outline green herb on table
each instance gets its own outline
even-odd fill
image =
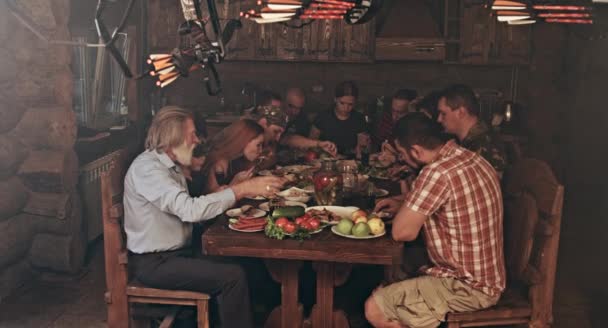
[[[271,216],[267,216],[267,223],[264,230],[266,236],[270,238],[281,240],[285,237],[285,232],[279,227],[275,225],[274,221]]]

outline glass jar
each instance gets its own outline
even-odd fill
[[[322,162],[321,169],[313,175],[313,181],[315,193],[315,199],[318,205],[340,205],[342,200],[343,183],[342,174],[337,171],[335,167],[335,161],[327,160]]]
[[[356,164],[350,164],[346,163],[339,166],[338,171],[342,174],[343,184],[343,189],[345,192],[350,191],[354,191],[357,186],[357,169]]]

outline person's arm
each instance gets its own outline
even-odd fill
[[[393,239],[397,241],[412,241],[416,239],[419,233],[419,232],[427,218],[427,216],[423,214],[417,212],[413,210],[406,206],[402,206],[395,218],[393,222],[392,235]]]
[[[290,147],[303,149],[318,148],[322,149],[330,155],[335,156],[337,151],[335,144],[329,141],[322,141],[315,139],[307,138],[299,135],[291,134],[282,138],[280,143],[283,145],[286,145]]]
[[[393,238],[398,241],[412,241],[416,239],[427,218],[440,209],[448,200],[448,184],[445,177],[441,173],[431,170],[423,170],[413,184],[412,189],[405,197],[405,201],[396,216],[393,222],[392,233]]]
[[[181,220],[185,222],[196,222],[211,219],[222,213],[235,203],[235,193],[229,189],[199,197],[191,197],[188,192],[187,188],[183,186],[171,176],[170,168],[163,167],[155,167],[151,168],[143,168],[133,172],[132,181],[135,191],[144,198],[162,211],[176,216]]]
[[[280,144],[295,148],[307,149],[317,147],[319,146],[319,141],[315,139],[307,138],[303,136],[295,134],[286,135],[281,139]]]

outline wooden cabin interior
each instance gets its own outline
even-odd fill
[[[398,89],[414,89],[420,97],[458,83],[472,87],[479,102],[479,117],[509,146],[512,163],[533,163],[535,172],[507,175],[505,179],[524,179],[515,188],[536,197],[534,208],[550,223],[537,224],[519,217],[515,230],[505,228],[505,246],[542,248],[534,270],[524,264],[507,259],[507,275],[531,283],[524,308],[507,302],[481,318],[473,313],[447,315],[443,327],[489,326],[570,327],[608,328],[608,319],[602,313],[608,303],[608,287],[602,282],[608,275],[604,242],[608,236],[608,179],[602,171],[608,167],[608,111],[605,104],[608,81],[608,4],[603,1],[522,1],[530,10],[536,5],[582,6],[591,13],[592,24],[556,23],[534,11],[535,24],[513,26],[499,20],[492,0],[339,0],[335,3],[380,3],[369,21],[350,25],[343,19],[300,19],[262,24],[239,14],[261,6],[252,0],[214,0],[222,26],[230,19],[240,19],[241,26],[225,46],[225,53],[215,66],[218,80],[206,67],[179,76],[161,89],[146,60],[152,54],[172,54],[201,40],[177,33],[184,19],[182,4],[192,0],[135,0],[119,34],[114,32],[128,10],[128,0],[7,0],[0,3],[0,327],[183,327],[217,326],[212,314],[207,318],[207,300],[215,298],[194,293],[169,296],[139,285],[122,288],[122,299],[114,286],[125,277],[125,247],[114,249],[118,258],[109,260],[106,218],[120,218],[124,175],[132,160],[144,151],[146,135],[156,114],[165,106],[177,106],[193,112],[208,141],[259,104],[268,89],[284,98],[288,88],[299,87],[306,95],[306,116],[311,119],[335,106],[334,87],[343,81],[355,81],[360,91],[354,109],[370,118],[391,108],[391,97]],[[286,244],[267,238],[261,242],[251,239],[254,234],[222,235],[225,226],[211,225],[202,237],[208,255],[264,257],[292,250],[295,261],[265,260],[271,287],[251,292],[266,301],[251,304],[256,327],[370,327],[362,303],[349,304],[349,299],[365,299],[373,289],[369,282],[383,279],[381,267],[390,265],[397,244],[387,232],[385,243],[348,245],[350,254],[360,250],[361,257],[332,257],[329,246],[317,246],[314,235],[298,244]],[[103,21],[114,41],[115,51],[124,59],[134,78],[127,77],[95,27],[97,5],[104,4]],[[128,302],[173,303],[116,313],[115,307],[129,308]],[[505,202],[505,209],[523,217],[527,200],[521,198],[514,204]],[[270,0],[262,2],[307,6],[314,1]],[[533,184],[541,176],[555,188],[537,191]],[[325,253],[325,260],[309,266],[309,254]],[[139,312],[153,312],[155,320],[134,320]],[[120,225],[114,224],[112,240],[120,246]],[[203,0],[202,14],[206,23],[213,18]],[[295,303],[286,303],[286,290],[295,291]],[[319,309],[346,304],[343,312]],[[316,286],[301,282],[316,275]],[[304,309],[298,311],[298,290]],[[272,310],[281,303],[282,314]],[[344,250],[336,245],[334,256]]]

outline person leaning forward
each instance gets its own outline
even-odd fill
[[[124,194],[125,220],[124,224],[131,261],[130,266],[136,278],[144,284],[155,288],[189,290],[211,294],[217,300],[219,315],[222,327],[252,327],[252,321],[247,280],[245,273],[241,266],[230,259],[210,257],[195,253],[191,244],[193,223],[204,221],[218,216],[243,197],[272,194],[282,187],[284,180],[274,177],[264,177],[247,180],[216,193],[195,197],[189,195],[185,178],[180,167],[191,165],[193,148],[199,142],[193,120],[192,113],[180,108],[171,106],[164,108],[154,117],[146,139],[146,150],[133,161],[126,174]]]
[[[458,145],[452,140],[446,142],[439,125],[421,113],[413,113],[401,119],[397,124],[396,145],[398,151],[406,155],[412,164],[422,167],[394,220],[392,231],[393,238],[398,241],[413,241],[423,231],[431,265],[420,269],[421,276],[378,288],[366,302],[365,311],[367,319],[376,327],[438,327],[448,312],[478,311],[496,304],[505,287],[505,269],[503,253],[503,205],[498,175],[491,165],[480,156]],[[375,210],[382,210],[383,205],[379,202]]]

